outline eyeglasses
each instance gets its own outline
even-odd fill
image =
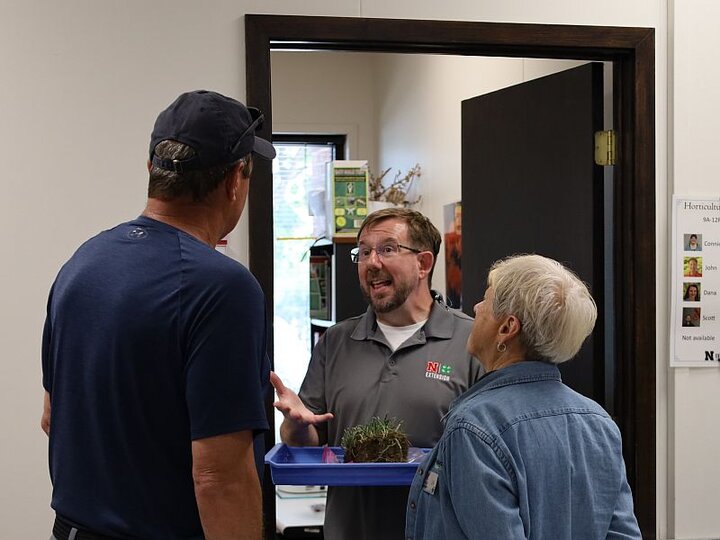
[[[250,113],[252,121],[248,127],[239,137],[233,148],[233,152],[237,151],[240,145],[249,133],[254,133],[262,127],[264,120],[264,116],[262,112],[258,109],[254,107],[247,107],[249,113]]]
[[[350,253],[352,263],[365,263],[369,260],[373,250],[381,260],[386,260],[396,257],[399,253],[400,249],[404,249],[417,254],[422,252],[422,250],[417,249],[394,242],[388,242],[374,247],[360,246],[353,248]]]

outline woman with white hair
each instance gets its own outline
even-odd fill
[[[620,538],[629,539],[641,538],[624,466],[620,432],[613,420],[598,404],[563,385],[557,365],[574,357],[594,326],[598,310],[586,286],[577,276],[554,260],[537,255],[518,255],[496,262],[490,270],[485,298],[475,306],[475,320],[467,348],[483,365],[487,373],[451,406],[440,441],[419,469],[411,488],[408,504],[406,535],[407,539],[546,539],[559,540]]]

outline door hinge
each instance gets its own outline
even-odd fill
[[[598,131],[594,133],[595,149],[595,164],[602,166],[616,165],[616,133],[612,130],[608,130],[606,131]]]

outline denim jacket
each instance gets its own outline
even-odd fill
[[[408,502],[406,529],[406,539],[550,539],[554,540],[629,539],[641,538],[621,451],[621,436],[615,423],[597,403],[575,392],[563,384],[556,366],[545,362],[526,361],[486,374],[467,393],[455,400],[447,416],[445,430],[438,444],[420,467],[412,485]]]

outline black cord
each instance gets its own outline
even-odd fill
[[[442,294],[437,291],[433,290],[431,290],[431,295],[434,301],[436,301],[440,303],[447,310],[448,310],[453,307],[450,303],[445,300]]]
[[[312,243],[303,254],[299,262],[303,262],[308,254],[309,254],[311,249],[321,240],[326,239],[326,236],[323,235],[315,239]]]

